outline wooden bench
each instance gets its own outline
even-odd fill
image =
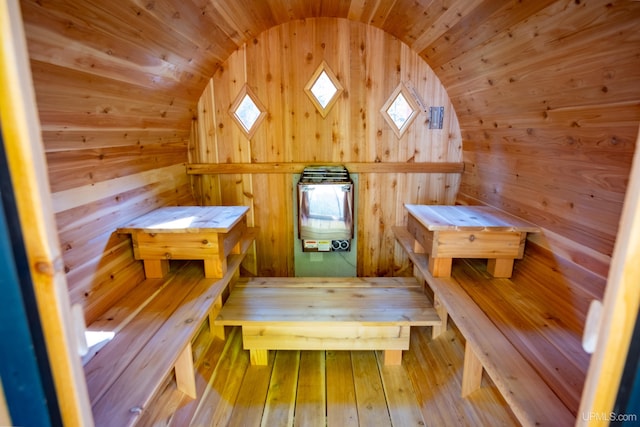
[[[426,282],[434,294],[434,305],[443,319],[442,328],[433,328],[434,338],[445,329],[447,316],[451,318],[466,340],[462,385],[462,396],[466,397],[480,387],[484,369],[503,396],[518,420],[525,426],[567,426],[575,424],[575,417],[547,384],[467,293],[454,277],[435,277],[431,274],[427,254],[414,252],[415,237],[403,225],[393,228],[398,243],[406,252],[413,263],[415,275]]]
[[[208,322],[213,334],[224,339],[224,329],[211,327],[223,301],[223,297],[239,276],[240,266],[257,233],[255,228],[245,228],[235,244],[238,253],[229,254],[225,261],[226,271],[222,278],[206,278],[202,263],[192,261],[175,263],[180,265],[162,278],[146,279],[87,328],[88,332],[111,331],[115,336],[103,346],[94,348],[86,359],[85,374],[96,426],[115,426],[120,427],[134,425],[148,407],[168,376],[173,370],[178,388],[190,397],[196,398],[196,385],[192,351],[192,341],[197,333]]]
[[[451,275],[452,258],[488,258],[487,271],[495,277],[511,277],[514,261],[523,257],[527,233],[540,232],[539,228],[533,224],[487,206],[410,205],[405,205],[408,212],[407,228],[415,238],[414,252],[428,254],[430,274],[435,277],[445,277]]]
[[[251,364],[263,365],[267,363],[267,350],[384,350],[385,364],[401,364],[402,350],[409,349],[410,326],[438,326],[441,322],[430,301],[424,294],[422,287],[414,278],[249,278],[239,280],[215,321],[215,325],[238,325],[242,327],[244,349],[249,349]]]
[[[143,260],[146,278],[161,278],[168,272],[170,260],[202,260],[204,264],[205,277],[218,278],[225,276],[227,268],[227,258],[230,253],[239,253],[237,243],[246,230],[246,214],[249,208],[245,206],[171,206],[157,209],[137,218],[116,231],[121,234],[131,234],[135,260]]]

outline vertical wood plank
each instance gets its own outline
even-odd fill
[[[375,352],[371,351],[352,351],[351,356],[358,413],[358,417],[360,425],[391,426],[387,404],[381,379],[377,364]]]
[[[300,351],[300,364],[296,397],[294,420],[294,427],[326,427],[326,376],[325,351]]]
[[[357,411],[357,405],[353,380],[353,373],[350,352],[346,351],[326,351],[326,358],[327,380],[327,427],[346,427],[351,426],[355,427],[359,425],[359,421]]]
[[[145,276],[147,278],[162,278],[168,273],[170,269],[170,265],[168,260],[155,260],[145,259],[143,261]]]
[[[442,324],[438,326],[432,326],[432,338],[435,339],[447,330],[448,318],[448,314],[445,307],[442,303],[439,296],[436,294],[434,294],[434,307],[436,311],[442,322]]]
[[[462,397],[466,397],[476,390],[480,388],[481,384],[483,368],[481,362],[477,357],[474,350],[470,344],[466,342],[465,348],[463,374],[461,388],[461,393]]]
[[[384,365],[378,353],[378,363],[392,423],[395,426],[422,426],[426,425],[416,401],[416,397],[413,391],[413,386],[403,366],[388,366]]]
[[[238,427],[259,426],[262,419],[267,395],[274,365],[274,360],[275,352],[271,352],[273,356],[269,360],[267,366],[248,366],[241,385],[240,391],[227,427]]]
[[[219,295],[216,299],[209,314],[208,319],[209,327],[212,338],[213,336],[222,340],[225,340],[225,331],[224,326],[215,325],[215,320],[219,313],[223,305],[222,296],[223,295]]]
[[[64,425],[94,425],[81,363],[77,355],[71,316],[71,306],[64,269],[51,201],[50,188],[45,157],[42,151],[41,129],[37,110],[20,5],[17,1],[2,1],[0,5],[0,104],[0,119],[7,165],[13,186],[18,219],[21,226],[26,259],[24,268],[29,270],[46,350],[61,418]]]
[[[291,351],[281,350],[276,352],[273,371],[264,409],[261,425],[265,427],[280,425],[289,426],[293,424],[293,418],[295,406],[296,389],[298,380],[298,372],[300,364],[300,351]]]
[[[318,18],[291,21],[263,32],[231,55],[212,80],[214,88],[207,89],[207,96],[211,96],[215,88],[215,123],[198,126],[199,131],[213,132],[218,145],[207,147],[217,152],[208,156],[219,162],[338,162],[342,161],[395,162],[461,161],[461,136],[451,102],[435,74],[423,60],[399,40],[372,26],[337,18]],[[403,203],[454,202],[459,181],[444,174],[361,174],[358,211],[358,275],[391,275],[409,268],[408,256],[396,248],[390,227],[405,222]],[[292,206],[290,174],[271,175],[219,175],[220,202],[224,204],[246,204],[252,206],[250,217],[262,228],[256,243],[257,271],[261,276],[293,275]],[[380,113],[380,109],[400,82],[410,85],[426,105],[445,106],[444,130],[428,130],[427,114],[422,112],[404,136],[398,139]],[[229,117],[228,107],[246,81],[268,110],[267,117],[249,141]],[[346,91],[323,119],[303,89],[322,60],[334,71]],[[379,6],[363,13],[389,13],[389,7]],[[291,8],[309,9],[307,5],[300,4]],[[207,199],[217,200],[213,193]]]
[[[384,350],[383,355],[384,365],[387,366],[401,365],[402,363],[402,350]]]
[[[511,277],[514,263],[514,259],[497,259],[488,259],[487,264],[487,272],[496,278],[507,278]]]
[[[262,366],[267,365],[268,361],[268,357],[269,351],[261,349],[250,349],[249,351],[250,357],[250,361],[251,365],[258,366]]]
[[[177,388],[188,396],[195,399],[197,395],[194,369],[193,356],[190,342],[180,354],[174,367],[177,386]]]

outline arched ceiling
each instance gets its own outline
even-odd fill
[[[622,61],[621,67],[638,59],[627,44],[640,14],[638,2],[600,2],[545,0],[526,2],[507,0],[390,0],[386,1],[344,0],[320,1],[298,0],[258,0],[239,2],[232,0],[132,0],[113,2],[74,0],[23,0],[22,6],[31,55],[37,80],[71,70],[80,73],[75,80],[91,80],[91,85],[110,87],[120,82],[133,85],[141,93],[151,90],[159,103],[171,101],[160,113],[182,122],[192,115],[184,110],[191,109],[210,77],[225,59],[240,46],[268,28],[292,20],[314,17],[341,17],[375,26],[402,40],[424,58],[439,76],[458,108],[463,130],[473,124],[487,107],[500,109],[495,104],[501,101],[510,112],[515,108],[531,110],[532,104],[523,103],[523,95],[545,93],[544,85],[557,92],[549,83],[531,77],[536,73],[562,78],[572,87],[595,85],[615,102],[630,102],[634,95],[616,96],[614,87],[607,87],[601,66]],[[599,75],[585,76],[570,84],[571,63],[583,67],[597,67]],[[544,110],[564,106],[561,101],[535,98],[535,107],[540,118]]]

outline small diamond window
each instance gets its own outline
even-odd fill
[[[326,107],[334,96],[338,89],[335,87],[325,71],[322,72],[310,89],[313,95],[323,108],[327,108]]]
[[[305,91],[324,119],[333,105],[338,99],[343,90],[342,86],[328,65],[323,61],[305,87]]]
[[[391,119],[394,123],[398,129],[401,129],[412,115],[413,111],[410,105],[406,100],[401,92],[400,92],[395,99],[387,111]]]
[[[411,95],[403,84],[400,84],[394,91],[382,108],[381,113],[399,139],[408,128],[419,112],[419,107],[417,102]]]
[[[243,131],[249,138],[252,137],[266,113],[258,99],[247,85],[245,85],[237,97],[230,110],[231,115]]]

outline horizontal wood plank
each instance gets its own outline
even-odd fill
[[[405,204],[406,210],[430,231],[442,230],[479,231],[483,230],[500,231],[533,232],[539,232],[540,228],[534,224],[489,206],[428,205],[419,205]]]
[[[368,325],[440,325],[440,319],[420,287],[405,288],[399,287],[384,288],[380,287],[339,287],[325,286],[315,287],[307,285],[303,287],[264,287],[238,286],[233,291],[216,320],[216,324],[225,325],[243,325],[262,326],[285,325],[289,324],[322,326],[343,325],[361,326]],[[300,283],[305,283],[306,279],[298,279]]]
[[[344,165],[351,173],[450,173],[461,174],[464,169],[464,163],[448,162],[369,162],[347,162],[343,163],[325,162],[320,163],[308,162],[289,162],[285,163],[191,163],[187,165],[187,173],[191,175],[218,174],[290,174],[301,173],[306,166]]]
[[[177,206],[158,208],[117,229],[117,233],[131,233],[137,231],[143,231],[149,233],[169,233],[228,232],[241,220],[248,210],[247,206]]]
[[[412,287],[421,288],[421,286],[414,277],[350,277],[346,278],[342,277],[244,277],[239,279],[235,286],[238,287],[273,287],[277,288],[290,287],[310,287],[319,288],[324,286],[334,288],[349,287],[347,288],[364,287]]]

